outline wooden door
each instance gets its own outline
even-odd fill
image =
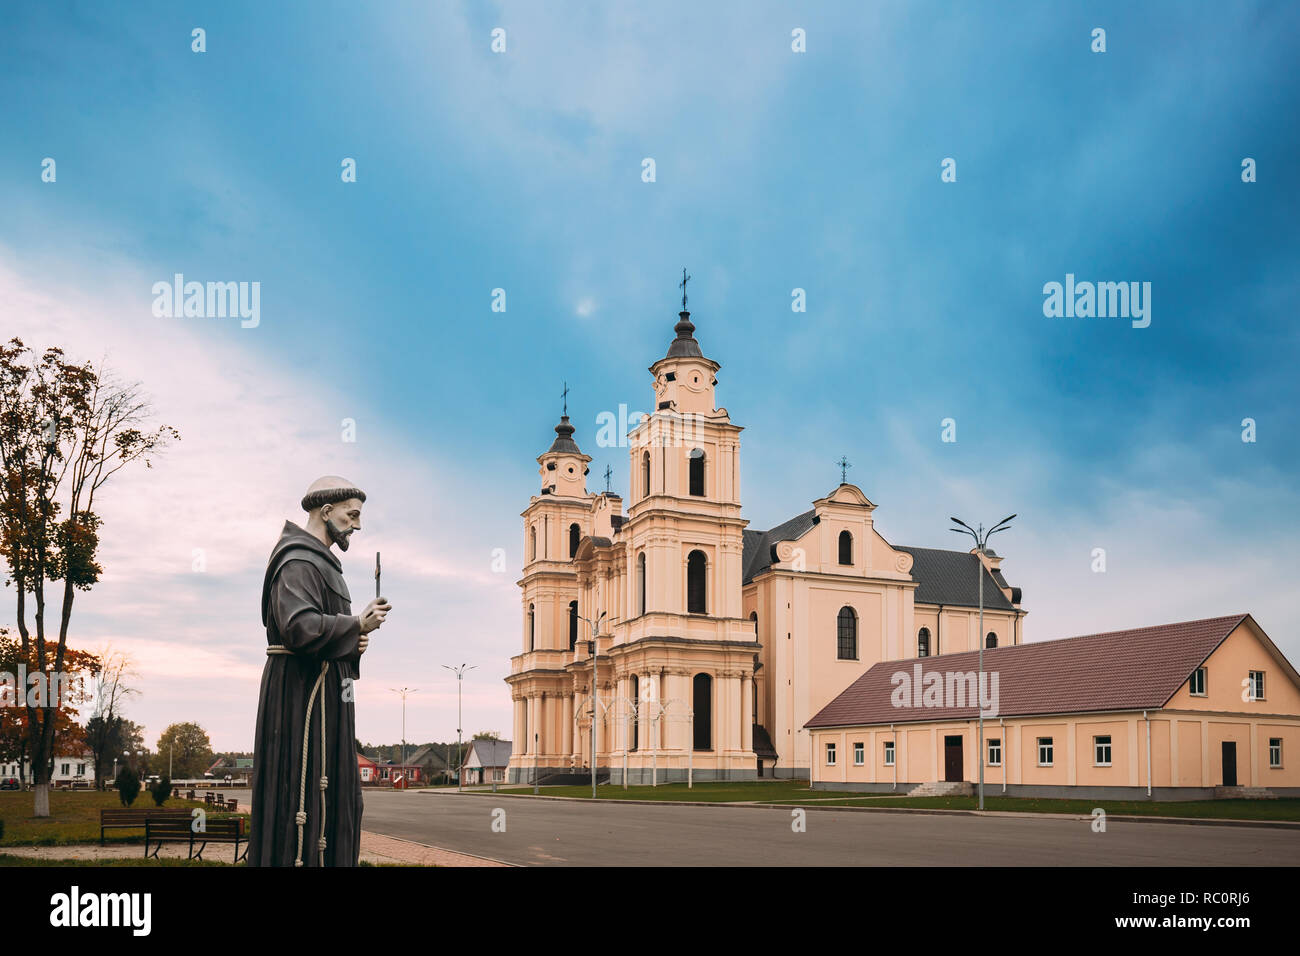
[[[945,736],[944,740],[945,768],[945,782],[961,782],[964,778],[963,753],[963,737],[959,735]]]

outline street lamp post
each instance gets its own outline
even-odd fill
[[[1008,528],[1011,520],[1017,515],[1013,514],[986,531],[981,524],[976,530],[955,517],[949,519],[959,526],[948,530],[971,535],[976,543],[977,568],[979,595],[979,624],[977,637],[978,657],[978,673],[976,693],[976,700],[978,716],[978,729],[977,760],[979,768],[978,797],[978,809],[984,810],[984,770],[983,705],[982,701],[984,684],[983,659],[983,652],[985,641],[983,619],[983,583],[985,572],[983,559],[988,539],[994,534]]]
[[[458,682],[458,760],[462,765],[457,771],[457,778],[458,792],[463,789],[463,752],[461,691],[463,676],[468,669],[474,669],[475,665],[469,665],[464,663],[458,667],[454,667],[447,665],[440,665],[444,668],[451,670],[456,674]]]
[[[403,789],[409,790],[409,772],[405,763],[406,757],[406,753],[405,749],[406,743],[405,731],[406,709],[406,702],[407,694],[416,692],[419,690],[404,687],[399,689],[390,689],[391,691],[400,695],[402,699],[402,729],[401,752],[401,766],[402,777],[404,785]]]
[[[597,725],[599,701],[597,678],[598,650],[597,637],[600,624],[607,614],[602,611],[594,621],[580,616],[578,618],[589,624],[592,629],[591,647],[592,659],[592,720],[591,743],[591,766],[592,798],[596,799],[597,783]]]

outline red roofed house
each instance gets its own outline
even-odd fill
[[[978,777],[978,700],[984,703],[985,795],[1184,799],[1218,796],[1300,796],[1300,676],[1248,613],[1219,618],[985,649],[985,689],[977,699],[977,651],[876,663],[806,723],[817,756],[812,775],[814,788],[907,792],[926,784],[921,793],[967,792]]]

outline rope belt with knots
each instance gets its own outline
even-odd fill
[[[315,682],[308,701],[304,721],[298,811],[295,818],[297,833],[295,867],[302,867],[303,844],[303,833],[307,818],[305,807],[310,734],[310,720],[318,695],[320,700],[320,747],[321,775],[319,780],[321,813],[320,822],[320,836],[318,840],[318,865],[324,867],[324,855],[327,845],[325,831],[327,814],[326,807],[326,793],[329,778],[325,775],[326,757],[326,713],[324,695],[321,690],[329,665],[328,661],[321,663],[321,670]],[[292,655],[292,651],[281,645],[271,645],[267,647],[267,655]]]

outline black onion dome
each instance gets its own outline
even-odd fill
[[[548,450],[548,453],[564,453],[578,455],[582,454],[578,446],[572,437],[576,429],[570,423],[568,415],[563,415],[560,422],[555,426],[556,438]]]
[[[666,358],[703,357],[701,350],[693,335],[695,327],[690,320],[690,312],[682,311],[679,315],[679,322],[675,325],[674,330],[677,334],[667,350]]]

